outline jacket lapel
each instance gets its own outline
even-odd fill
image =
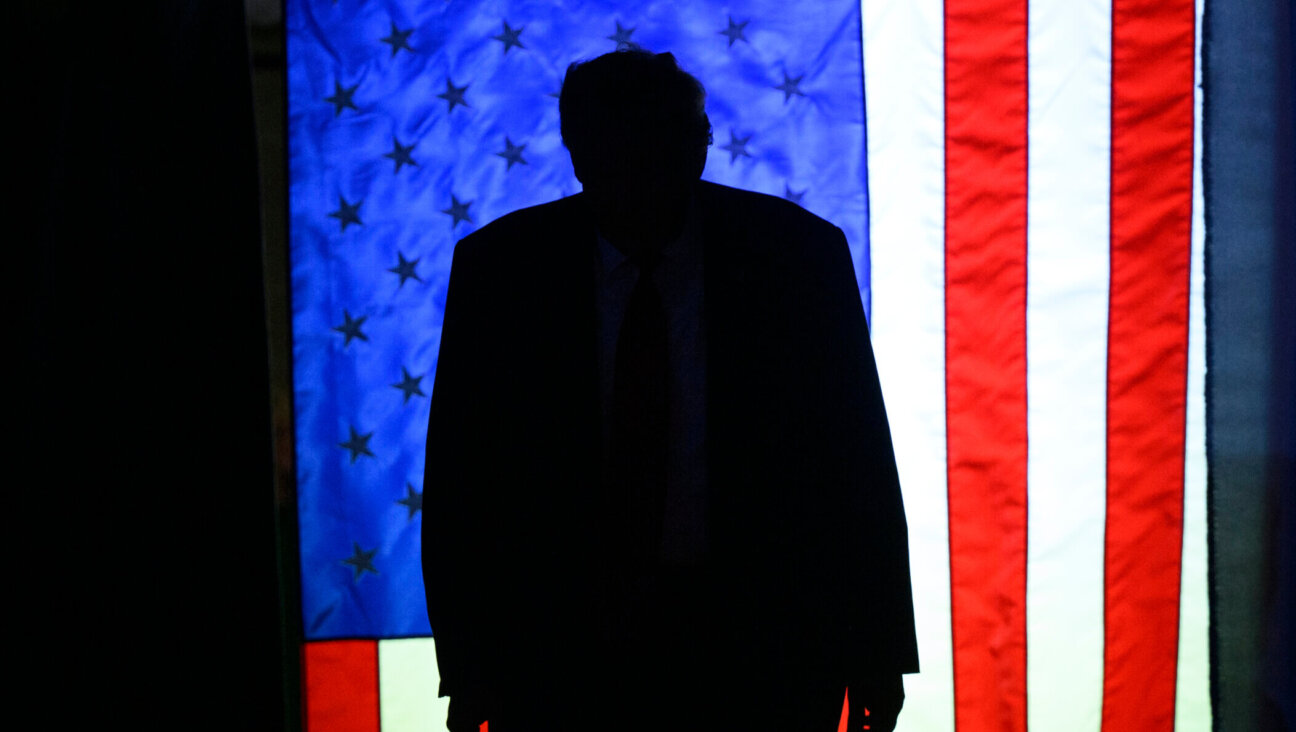
[[[753,395],[749,369],[755,335],[752,323],[753,293],[746,253],[751,239],[740,222],[732,219],[718,194],[703,184],[699,189],[704,247],[704,317],[706,326],[707,444],[710,540],[715,560],[722,565],[743,562],[744,526],[750,525],[750,503],[743,497],[743,486],[752,484],[748,455]]]
[[[563,200],[566,205],[558,209],[556,225],[548,230],[558,233],[555,240],[543,243],[547,251],[540,259],[542,270],[536,273],[537,282],[543,282],[543,293],[536,299],[535,307],[545,310],[545,336],[552,345],[545,350],[556,360],[551,366],[555,383],[563,393],[564,412],[570,428],[588,452],[572,456],[588,463],[591,456],[599,455],[598,390],[594,264],[595,231],[584,208],[582,193]],[[598,475],[596,471],[589,476],[592,481]]]

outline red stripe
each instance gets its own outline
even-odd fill
[[[839,721],[837,732],[847,732],[848,728],[849,712],[849,689],[844,698],[843,709]]]
[[[952,622],[956,725],[960,731],[1024,731],[1026,727],[1026,625],[1025,621],[1027,484],[1026,340],[1027,106],[1027,3],[1023,0],[948,0],[945,4],[946,344],[946,405]]]
[[[303,669],[307,732],[378,732],[380,725],[378,680],[378,654],[376,640],[309,642],[305,644]]]
[[[1174,722],[1183,495],[1193,156],[1194,0],[1116,0],[1113,9],[1111,158],[1111,272],[1108,358],[1107,507],[1103,730],[1172,730]]]

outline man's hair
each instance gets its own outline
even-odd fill
[[[675,154],[687,157],[704,156],[706,147],[711,143],[711,126],[705,111],[705,89],[697,79],[681,69],[671,53],[655,54],[641,50],[621,50],[571,65],[567,70],[560,96],[561,133],[564,143],[574,157],[584,154],[596,155],[610,147],[635,147],[658,154]]]

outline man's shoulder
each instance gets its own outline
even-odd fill
[[[711,216],[727,226],[739,226],[754,233],[774,235],[790,232],[802,237],[830,237],[838,229],[832,223],[814,214],[792,201],[775,196],[703,181],[698,188],[698,199],[704,210]]]
[[[703,180],[699,182],[697,191],[699,199],[706,205],[722,208],[740,209],[763,212],[771,215],[795,217],[808,217],[823,220],[791,201],[772,195]]]
[[[790,274],[795,270],[819,271],[826,266],[837,266],[846,247],[844,235],[838,227],[789,200],[766,194],[705,182],[699,189],[699,199],[708,231],[727,240],[733,255],[752,261],[766,261],[772,270],[783,270]]]
[[[462,238],[456,246],[456,255],[492,259],[499,258],[514,260],[530,252],[542,251],[546,242],[558,237],[575,234],[582,221],[582,193],[576,195],[516,210],[501,216]]]
[[[697,203],[710,232],[722,231],[759,248],[762,243],[780,250],[795,242],[796,248],[804,254],[817,249],[833,249],[840,241],[840,230],[830,222],[783,198],[700,180],[697,191]],[[553,254],[552,246],[570,246],[591,224],[582,193],[507,213],[461,239],[456,248],[457,257],[496,262],[524,263],[537,255]]]

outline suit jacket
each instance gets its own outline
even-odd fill
[[[695,192],[704,249],[704,314],[707,344],[707,441],[711,594],[704,611],[714,618],[723,678],[744,679],[732,689],[822,681],[837,684],[864,674],[916,672],[917,664],[905,521],[889,429],[850,254],[840,229],[782,199],[701,182]],[[423,535],[423,572],[444,694],[571,693],[609,670],[604,641],[618,629],[609,587],[619,568],[609,565],[602,482],[595,346],[594,265],[595,230],[581,194],[507,215],[461,240],[455,251],[431,409],[427,446]]]

